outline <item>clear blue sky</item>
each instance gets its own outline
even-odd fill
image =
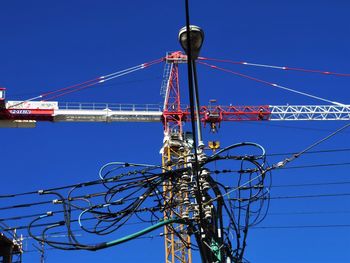
[[[60,88],[161,57],[168,51],[179,50],[176,33],[185,24],[184,1],[42,1],[1,1],[0,6],[0,85],[6,87],[8,100],[26,99],[46,91]],[[202,27],[206,35],[202,56],[349,73],[350,45],[350,2],[345,0],[245,1],[205,1],[193,0],[191,4],[191,22]],[[162,123],[108,123],[39,123],[36,129],[1,129],[1,194],[34,190],[97,179],[97,173],[100,166],[109,161],[160,163],[159,150],[162,144]],[[314,228],[270,229],[252,229],[249,235],[246,258],[254,263],[321,262],[349,262],[350,227],[318,227]],[[346,123],[343,122],[307,122],[233,123],[222,123],[218,137],[223,145],[246,141],[254,141],[264,146],[269,153],[297,152]],[[221,104],[247,105],[324,104],[318,101],[199,66],[198,71],[202,105],[214,97]],[[341,225],[350,223],[349,196],[333,197],[272,200],[269,214],[261,226]],[[64,96],[60,101],[133,103],[163,103],[159,93],[163,67],[159,65],[99,87]],[[345,78],[237,66],[229,68],[254,76],[342,103],[350,103],[349,78]],[[71,252],[47,250],[47,262],[164,262],[163,238],[138,240],[99,252]],[[348,165],[329,167],[281,170],[273,173],[273,185],[337,182],[349,182]],[[272,196],[349,193],[349,184],[338,185],[272,188]],[[335,153],[309,154],[294,162],[291,166],[312,164],[349,162],[349,151]],[[350,148],[349,129],[319,146],[316,150]],[[53,206],[1,211],[1,218],[51,210]],[[1,199],[1,207],[25,200],[29,202],[40,200],[36,195],[23,199]],[[24,253],[23,262],[39,262],[39,253]],[[186,75],[182,69],[181,82],[186,105]],[[32,240],[27,240],[25,249],[32,250]],[[21,225],[21,221],[7,221],[10,226]],[[204,134],[206,139],[213,138],[207,129]],[[279,162],[279,157],[271,157],[270,163]],[[138,230],[139,226],[130,226],[129,232]],[[194,262],[199,262],[197,255]]]

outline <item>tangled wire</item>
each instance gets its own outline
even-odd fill
[[[28,227],[29,234],[35,239],[45,243],[55,248],[67,250],[96,250],[116,245],[141,236],[165,225],[169,233],[174,234],[181,238],[183,234],[194,235],[197,245],[192,244],[191,248],[200,250],[203,257],[211,258],[209,262],[222,262],[226,258],[230,258],[234,262],[243,262],[247,236],[249,227],[260,223],[266,215],[269,201],[270,172],[267,168],[265,150],[260,145],[253,143],[239,143],[227,147],[208,157],[203,153],[198,164],[194,163],[193,153],[190,153],[181,160],[181,165],[163,166],[117,162],[112,162],[105,165],[99,171],[100,180],[74,185],[66,195],[58,191],[40,191],[39,194],[56,196],[52,204],[62,206],[62,218],[53,221],[49,218],[58,218],[61,214],[54,214],[49,212],[33,220]],[[80,230],[94,235],[105,236],[133,225],[149,224],[149,226],[139,231],[111,241],[92,244],[87,244],[78,240],[76,227],[78,223]],[[66,234],[66,240],[62,242],[57,241],[50,238],[51,234],[63,229]],[[42,230],[40,235],[33,232],[34,227]],[[180,230],[172,226],[178,224],[185,226]],[[191,246],[184,238],[184,245]],[[205,249],[201,244],[207,244]],[[194,177],[199,176],[199,181]]]

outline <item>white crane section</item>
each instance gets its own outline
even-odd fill
[[[160,106],[151,104],[140,105],[134,104],[122,104],[100,103],[65,103],[63,104],[59,104],[59,108],[54,110],[53,117],[53,121],[68,122],[160,122],[162,114]]]
[[[350,120],[350,105],[341,106],[331,105],[296,105],[274,106],[271,105],[269,106],[271,113],[269,120],[276,121],[310,121],[319,120],[323,121],[328,120]]]

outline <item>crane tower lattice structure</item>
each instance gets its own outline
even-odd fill
[[[181,168],[185,167],[185,158],[192,151],[191,146],[186,140],[184,134],[182,125],[185,116],[181,108],[180,97],[178,63],[186,61],[181,53],[175,52],[168,56],[166,61],[164,78],[161,92],[164,94],[164,105],[162,119],[164,127],[164,135],[163,146],[161,150],[163,167],[169,170]],[[181,224],[172,224],[174,225],[164,227],[165,247],[165,263],[192,263],[191,244],[190,235],[186,232],[186,228]],[[176,203],[176,209],[169,209],[164,211],[164,219],[175,217],[173,216],[182,217],[189,215],[184,200],[188,199],[186,192],[178,191],[174,191],[174,187],[179,187],[174,185],[171,179],[164,183],[163,187],[164,193],[165,207],[167,207],[167,203],[172,204]]]

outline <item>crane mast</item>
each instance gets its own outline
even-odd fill
[[[169,170],[183,168],[186,164],[185,159],[192,150],[191,145],[186,138],[183,129],[183,123],[185,116],[181,108],[180,97],[178,64],[182,61],[184,56],[178,51],[167,56],[166,61],[162,88],[161,92],[164,96],[164,103],[162,119],[164,127],[164,133],[163,146],[161,150],[163,168]],[[184,263],[192,263],[191,244],[190,235],[186,232],[186,228],[181,224],[172,224],[174,225],[164,227],[165,247],[165,263],[172,263],[177,262]],[[164,182],[163,186],[165,207],[169,204],[177,204],[175,209],[169,209],[164,211],[164,220],[175,217],[184,218],[188,217],[188,207],[186,201],[188,202],[188,194],[183,187],[186,188],[186,182],[181,182],[180,191],[173,191],[174,186],[171,179]]]

